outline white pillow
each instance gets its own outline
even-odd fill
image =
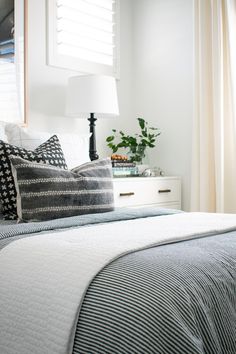
[[[5,127],[6,123],[0,121],[0,140],[7,141],[7,138],[5,134]]]
[[[38,132],[30,130],[26,128],[22,128],[15,124],[7,124],[5,127],[5,132],[9,143],[26,149],[33,150],[37,147],[44,142],[54,134],[56,134],[59,138],[68,168],[69,169],[73,169],[73,168],[90,161],[89,154],[89,142],[90,134],[61,134],[45,132]]]

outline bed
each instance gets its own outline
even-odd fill
[[[89,136],[66,135],[32,132],[11,124],[5,125],[0,142],[0,207],[7,221],[0,220],[0,354],[236,354],[236,215],[185,213],[174,210],[152,208],[136,209],[114,209],[113,183],[110,159],[88,162],[87,149]]]
[[[16,224],[0,224],[0,354],[43,354],[106,354],[236,354],[236,216],[224,214],[185,213],[166,209],[146,208],[144,209],[119,209],[114,211],[89,215],[85,215],[40,222]]]

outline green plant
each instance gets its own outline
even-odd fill
[[[158,128],[149,127],[148,123],[142,118],[137,118],[141,132],[133,136],[127,135],[122,131],[117,132],[117,129],[112,129],[113,135],[106,137],[107,146],[112,149],[112,152],[115,153],[121,148],[129,149],[128,154],[131,161],[139,162],[142,163],[142,161],[145,156],[145,152],[147,147],[151,148],[155,147],[156,138],[161,134]]]

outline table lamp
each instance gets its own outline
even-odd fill
[[[78,76],[70,77],[68,81],[66,109],[66,115],[75,118],[88,118],[91,136],[90,135],[89,155],[91,160],[95,160],[99,158],[96,149],[96,144],[95,123],[98,117],[113,117],[119,115],[118,101],[117,96],[116,82],[114,77],[98,75],[82,75]]]

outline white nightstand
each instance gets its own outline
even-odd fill
[[[114,178],[114,191],[115,207],[127,207],[150,206],[156,206],[160,207],[167,208],[181,209],[181,181],[180,177],[128,177],[124,178]]]

